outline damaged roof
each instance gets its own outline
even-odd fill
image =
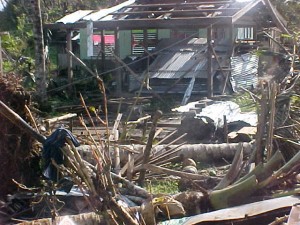
[[[175,41],[166,40],[171,46],[166,47],[163,42],[157,47],[157,51],[159,51],[159,53],[149,68],[149,78],[167,79],[194,78],[207,78],[207,40],[204,38],[192,38],[185,41],[180,40],[180,43]],[[222,52],[218,52],[220,62],[223,63],[222,56],[226,56],[227,50],[229,50],[228,45],[227,48],[222,48]],[[218,67],[217,63],[213,60],[213,69],[215,74]],[[173,43],[177,44],[172,46],[172,42]],[[215,47],[218,49],[218,46]],[[223,57],[224,59],[227,57]]]
[[[283,32],[288,33],[285,27],[286,23],[269,1],[270,0],[252,0],[244,2],[239,2],[235,0],[207,0],[203,1],[197,0],[129,0],[120,4],[107,9],[95,10],[80,10],[64,17],[52,24],[45,24],[45,28],[56,29],[64,28],[71,29],[77,29],[86,27],[86,21],[93,21],[94,28],[105,29],[114,29],[117,27],[120,29],[152,28],[189,27],[205,27],[211,24],[228,24],[235,23],[237,20],[257,6],[262,5],[266,7],[271,15],[273,21]]]

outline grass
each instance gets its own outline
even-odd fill
[[[147,180],[146,185],[146,190],[153,194],[174,194],[179,192],[178,187],[178,180],[170,179],[171,178],[167,178],[162,180],[160,179],[152,179],[151,181]]]
[[[252,99],[249,93],[244,92],[239,94],[233,95],[231,101],[232,101],[239,105],[242,112],[256,112],[256,102],[255,104],[254,99]]]

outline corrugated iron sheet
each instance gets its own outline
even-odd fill
[[[77,22],[92,12],[94,11],[92,10],[81,10],[77,11],[73,13],[67,15],[60,19],[61,20],[56,21],[56,23],[62,23],[66,24],[69,23],[73,23]]]
[[[136,0],[129,0],[125,2],[120,4],[106,9],[102,9],[97,11],[91,10],[79,10],[70,14],[65,16],[56,22],[57,23],[65,23],[63,24],[71,23],[75,23],[80,21],[81,20],[89,21],[106,20],[112,20],[113,18],[114,17],[108,14],[116,12],[122,9],[123,7],[128,6],[136,2],[134,1]]]
[[[85,20],[90,20],[94,21],[101,20],[110,20],[114,17],[108,14],[116,12],[120,10],[124,7],[128,6],[136,2],[134,1],[136,0],[129,0],[127,1],[112,7],[106,9],[102,9],[87,16],[82,19]]]
[[[171,51],[165,51],[159,54],[155,60],[150,66],[149,70],[150,78],[173,79],[177,79],[182,77],[187,78],[193,78],[191,77],[199,78],[203,78],[207,76],[206,68],[207,62],[206,53],[203,51],[197,52],[186,50],[177,52]]]
[[[259,57],[254,54],[248,53],[240,56],[236,56],[231,58],[231,67],[232,69],[231,76],[230,80],[233,88],[233,91],[239,91],[242,87],[247,89],[252,88],[256,86],[258,81],[258,67]]]

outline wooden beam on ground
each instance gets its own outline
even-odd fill
[[[71,118],[77,117],[77,114],[73,113],[71,113],[61,116],[49,119],[46,119],[42,121],[46,124],[46,129],[49,131],[51,124],[64,120],[73,119]]]
[[[154,115],[152,125],[149,134],[147,143],[144,151],[143,164],[145,164],[149,162],[152,146],[153,139],[156,131],[156,125],[159,119],[162,115],[162,112],[158,110],[159,111],[156,111]],[[140,175],[138,181],[139,185],[142,187],[144,186],[146,171],[144,168],[140,173]]]

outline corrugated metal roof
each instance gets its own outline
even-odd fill
[[[77,22],[81,19],[84,18],[84,17],[94,11],[92,10],[80,10],[78,11],[77,11],[73,13],[67,15],[60,19],[61,20],[56,21],[56,23],[62,23],[66,24],[69,23],[73,23]]]
[[[122,9],[123,8],[132,4],[135,3],[135,0],[129,0],[127,1],[112,7],[106,9],[102,9],[87,16],[82,19],[85,20],[90,20],[94,21],[101,20],[108,20],[112,19],[112,16],[109,16],[109,18],[105,18],[111,13],[113,13],[117,11]]]
[[[201,38],[197,43],[197,40],[193,38],[193,39],[187,41],[186,45],[176,45],[165,50],[159,53],[157,57],[151,65],[150,64],[149,70],[150,78],[171,79],[177,79],[182,77],[187,78],[193,78],[191,77],[199,78],[203,78],[207,76],[206,67],[207,62],[206,51],[207,47]],[[198,44],[202,42],[204,44]]]
[[[109,8],[103,9],[97,11],[91,10],[79,10],[70,14],[65,16],[56,22],[57,23],[65,23],[63,24],[79,22],[81,20],[89,21],[108,20],[112,20],[113,18],[113,16],[108,14],[110,14],[116,12],[127,6],[131,5],[131,4],[135,3],[135,0],[129,0],[120,4]]]
[[[151,65],[149,69],[150,78],[170,78],[175,79],[180,78],[184,75],[184,78],[191,78],[195,76],[197,78],[204,77],[203,73],[205,69],[207,62],[206,53],[196,53],[192,51],[183,51],[181,52],[171,52],[159,54],[155,61]]]
[[[240,56],[236,56],[231,58],[231,67],[232,69],[231,76],[230,80],[234,91],[237,91],[241,89],[241,87],[248,89],[256,86],[258,81],[258,76],[257,78],[258,71],[258,67],[259,57],[254,54],[248,53]]]

